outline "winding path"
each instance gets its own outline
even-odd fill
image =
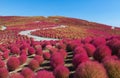
[[[39,37],[40,36],[31,35],[31,32],[33,32],[41,29],[34,29],[32,30],[28,30],[22,31],[18,34],[23,35],[25,35],[29,37],[34,38],[35,41],[38,41],[49,40],[47,41],[52,40],[58,40],[60,39],[51,38]],[[48,29],[53,29],[60,28],[64,28],[68,26],[60,25],[62,26],[53,27],[47,28],[43,28],[43,30]]]

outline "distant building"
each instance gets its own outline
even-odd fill
[[[114,25],[113,27],[112,25],[111,29],[115,29]]]

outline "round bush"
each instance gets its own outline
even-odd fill
[[[6,67],[5,66],[5,62],[1,60],[0,61],[0,68]]]
[[[97,48],[99,46],[107,44],[106,43],[106,42],[105,38],[100,37],[96,37],[98,38],[93,39],[92,44],[96,46]]]
[[[33,47],[29,47],[28,51],[29,55],[35,54],[35,49]]]
[[[2,55],[2,56],[4,59],[8,59],[9,55],[9,52],[4,52]]]
[[[120,48],[120,40],[116,39],[111,39],[113,40],[109,40],[107,44],[111,49],[112,50],[112,54],[118,54],[118,52]]]
[[[69,78],[70,71],[69,70],[67,67],[63,66],[59,65],[61,66],[57,66],[54,71],[54,74],[56,78]]]
[[[43,55],[44,59],[49,60],[51,56],[52,55],[48,52],[44,52]]]
[[[25,55],[20,55],[19,59],[20,63],[20,64],[24,64],[27,60],[27,56]]]
[[[92,57],[96,49],[92,44],[85,44],[84,47],[89,57]]]
[[[12,73],[9,78],[24,78],[24,76],[19,73]]]
[[[42,49],[40,48],[36,50],[36,55],[43,55]]]
[[[74,77],[75,78],[108,78],[106,71],[102,65],[97,62],[87,61],[89,62],[85,62],[79,65],[75,72]]]
[[[19,47],[15,46],[12,46],[11,49],[11,53],[16,54],[20,54],[20,50]]]
[[[50,63],[53,68],[57,67],[59,65],[64,65],[64,60],[63,56],[59,53],[55,53],[51,56],[50,60]]]
[[[105,46],[101,46],[97,48],[94,54],[94,58],[99,61],[102,61],[100,60],[104,59],[104,57],[109,56],[111,56],[112,53],[109,47],[104,45]]]
[[[8,75],[8,70],[5,68],[0,68],[0,78],[8,78],[9,74]]]
[[[45,70],[41,70],[37,72],[37,74],[35,78],[55,78],[52,72],[50,72]]]
[[[58,49],[64,49],[65,50],[66,49],[66,45],[60,42],[61,43],[57,43],[56,46]]]
[[[29,62],[28,67],[31,68],[32,70],[36,70],[39,66],[39,62],[36,60],[33,59]]]
[[[63,49],[59,49],[58,53],[59,52],[65,59],[67,56],[67,52]]]
[[[84,62],[89,61],[89,59],[87,55],[83,53],[84,54],[80,53],[82,54],[76,54],[73,58],[72,62],[75,68],[77,68],[79,64],[83,63]]]
[[[24,77],[25,78],[33,78],[34,77],[34,73],[30,68],[26,67],[23,69],[22,69],[21,73]]]
[[[85,49],[81,46],[79,46],[75,48],[73,54],[74,57],[76,54],[87,53]]]
[[[41,64],[45,61],[44,60],[43,56],[37,55],[35,55],[34,58],[34,60],[38,61],[39,64]]]
[[[12,71],[18,68],[20,64],[20,62],[18,58],[16,57],[10,57],[7,62],[7,66],[9,71]]]
[[[120,61],[118,60],[111,59],[107,59],[106,61],[105,59],[103,63],[107,71],[109,78],[120,78]]]

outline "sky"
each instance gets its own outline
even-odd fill
[[[0,16],[64,16],[69,17],[78,18],[86,20],[93,22],[96,22],[105,24],[115,26],[119,26],[120,28],[120,0],[0,0]]]

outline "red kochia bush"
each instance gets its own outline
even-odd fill
[[[120,59],[120,50],[119,48],[117,55]]]
[[[33,59],[29,62],[28,67],[31,68],[32,70],[36,70],[39,66],[39,62],[36,60]]]
[[[35,78],[55,78],[52,72],[50,72],[45,70],[41,70],[37,72],[37,74]]]
[[[4,61],[0,60],[0,68],[6,67],[5,66],[5,65]]]
[[[90,57],[93,56],[94,53],[96,49],[92,44],[85,44],[84,47],[89,57],[90,55]]]
[[[67,43],[67,48],[66,46],[67,50],[68,51],[72,51],[78,46],[82,46],[81,41],[79,40],[73,40],[75,41],[71,41]]]
[[[12,71],[18,68],[20,64],[20,62],[18,58],[16,57],[10,57],[7,62],[7,66],[10,72],[11,71]]]
[[[59,65],[64,65],[64,60],[63,56],[59,53],[55,53],[51,56],[50,60],[50,63],[53,68],[57,67]]]
[[[51,56],[50,52],[44,52],[43,55],[44,59],[48,60],[48,58],[49,60]]]
[[[27,56],[25,55],[20,55],[19,60],[20,60],[20,64],[22,64],[26,62],[27,60]]]
[[[92,44],[96,46],[97,47],[101,45],[105,45],[106,43],[106,42],[105,38],[99,37],[95,38],[92,42]]]
[[[79,54],[76,54],[73,58],[72,62],[75,68],[77,68],[78,65],[84,62],[89,61],[89,59],[87,55],[83,53]]]
[[[49,52],[52,54],[56,53],[58,50],[57,48],[51,48]]]
[[[105,67],[105,68],[107,71],[109,78],[120,78],[120,61],[118,60],[111,59],[107,59],[103,61],[103,63]]]
[[[9,55],[9,52],[5,51],[2,55],[2,56],[4,59],[8,59]]]
[[[87,61],[89,62],[85,62],[79,65],[75,72],[74,77],[75,78],[108,78],[106,71],[102,65],[97,62]]]
[[[8,71],[6,68],[0,68],[0,78],[8,78],[8,74],[9,76]]]
[[[65,59],[67,56],[67,52],[63,49],[59,49],[58,53],[59,52]]]
[[[19,73],[12,73],[9,78],[24,78],[24,76]]]
[[[36,55],[43,55],[42,49],[40,48],[38,49],[36,49]]]
[[[30,68],[26,67],[27,68],[22,69],[21,73],[24,77],[25,78],[33,78],[34,77],[34,73]]]
[[[100,60],[104,59],[104,57],[109,56],[111,56],[111,51],[109,47],[104,45],[105,46],[101,46],[97,48],[94,54],[94,58],[99,61],[102,61]]]
[[[43,56],[37,55],[35,55],[34,58],[34,60],[38,61],[39,64],[42,64],[44,60]]]
[[[54,74],[56,78],[69,78],[70,71],[69,70],[67,67],[63,66],[59,65],[61,66],[57,66],[54,71]]]
[[[35,49],[33,47],[29,47],[28,51],[29,55],[35,54]]]
[[[57,43],[56,46],[58,49],[64,49],[65,50],[66,49],[66,45],[61,42],[59,43]]]
[[[14,54],[19,54],[20,52],[20,51],[19,47],[15,46],[12,46],[11,48],[11,52]]]
[[[118,52],[120,48],[120,40],[116,39],[111,39],[113,40],[109,40],[107,44],[112,50],[112,54],[118,54]]]
[[[81,46],[79,46],[75,48],[73,53],[74,57],[76,54],[86,53],[86,50]]]
[[[49,50],[54,47],[51,45],[47,45],[46,44],[45,49]]]
[[[92,39],[91,37],[88,37],[84,39],[83,38],[82,43],[89,43],[93,40]]]

